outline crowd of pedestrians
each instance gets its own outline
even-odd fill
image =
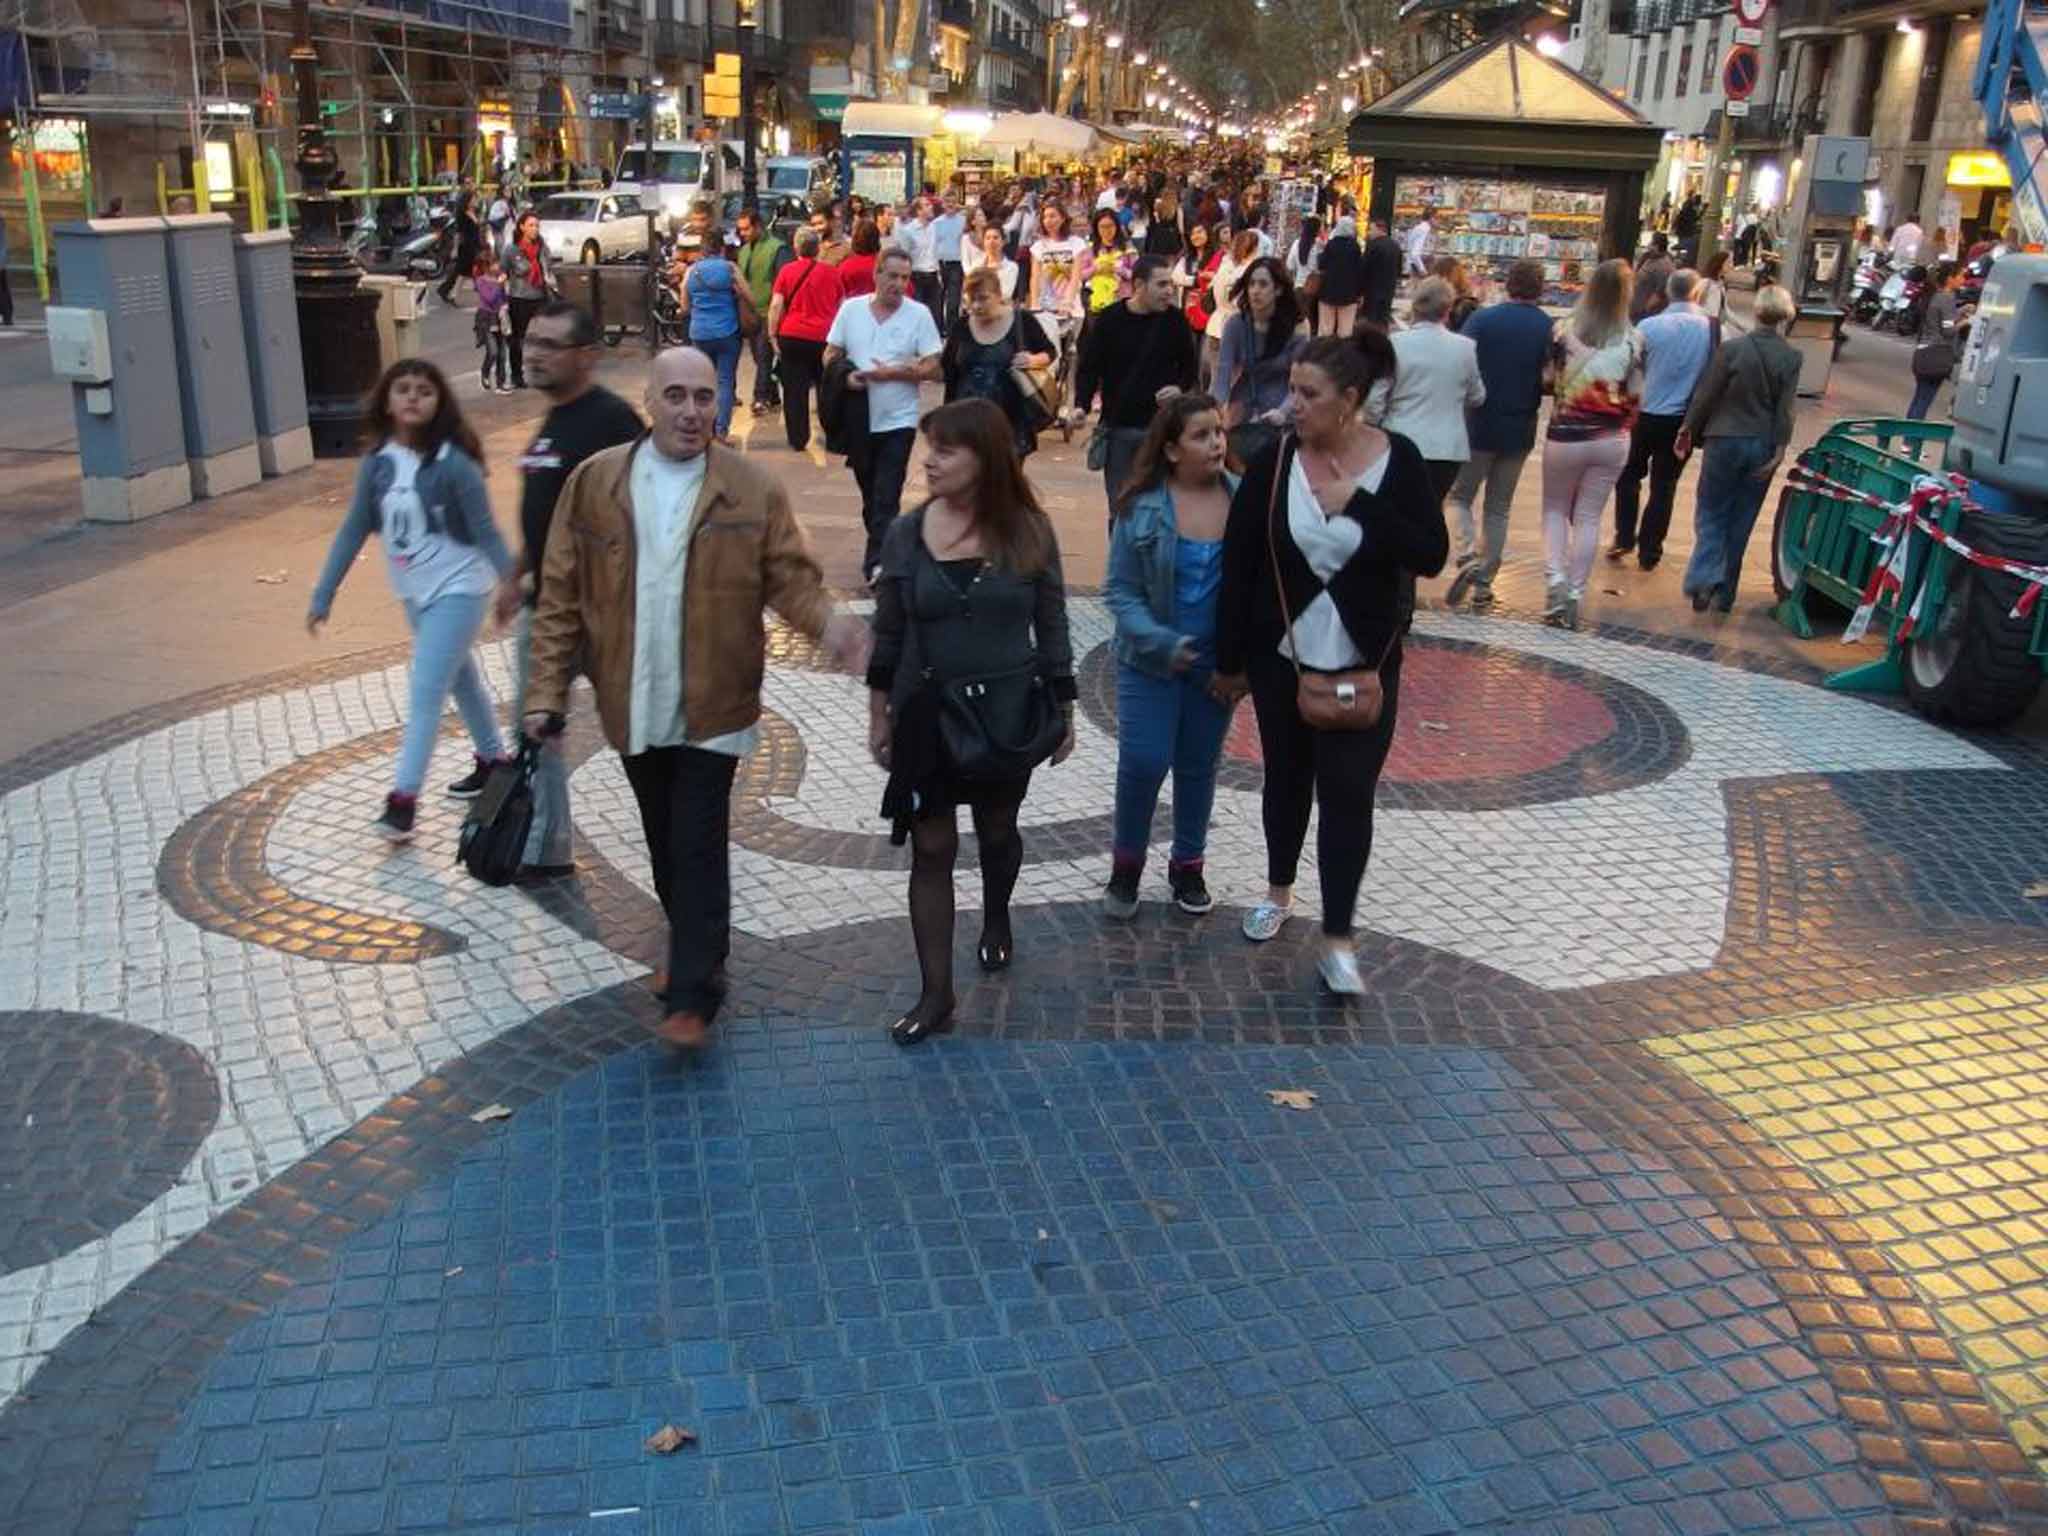
[[[1087,444],[1108,513],[1118,752],[1104,915],[1134,919],[1161,788],[1174,785],[1167,891],[1188,914],[1213,909],[1204,869],[1219,757],[1235,708],[1249,695],[1261,738],[1267,887],[1241,920],[1248,941],[1268,942],[1288,923],[1310,816],[1318,812],[1319,978],[1340,996],[1363,991],[1351,928],[1372,848],[1375,792],[1392,743],[1416,585],[1456,560],[1446,604],[1491,607],[1517,483],[1540,438],[1546,620],[1576,628],[1600,546],[1651,571],[1661,562],[1685,458],[1703,449],[1694,548],[1681,585],[1696,609],[1731,607],[1759,504],[1789,441],[1800,357],[1780,334],[1792,307],[1782,288],[1761,290],[1751,331],[1724,339],[1721,284],[1661,252],[1593,267],[1568,315],[1552,320],[1541,262],[1514,263],[1499,295],[1478,291],[1457,256],[1438,253],[1429,212],[1396,235],[1335,189],[1283,248],[1270,239],[1257,183],[1135,177],[1095,194],[823,208],[787,249],[748,211],[729,250],[715,227],[682,286],[691,343],[656,358],[639,411],[594,382],[599,339],[587,313],[548,297],[549,273],[527,217],[512,218],[496,264],[479,255],[479,332],[503,337],[497,365],[548,397],[548,413],[521,457],[520,552],[499,539],[484,490],[481,448],[444,377],[424,361],[394,365],[371,399],[369,451],[307,616],[317,629],[360,546],[375,532],[416,640],[406,727],[378,830],[407,839],[444,704],[455,696],[475,757],[449,794],[473,798],[509,753],[470,653],[488,613],[514,628],[521,740],[557,736],[580,674],[634,793],[669,934],[663,1036],[699,1046],[724,996],[730,925],[728,806],[736,765],[758,741],[767,609],[867,683],[870,754],[887,776],[880,812],[910,849],[909,916],[921,987],[892,1034],[911,1046],[951,1027],[958,810],[973,818],[983,897],[977,964],[1000,972],[1017,958],[1010,903],[1024,855],[1019,813],[1035,772],[1073,753],[1076,681],[1059,542],[1026,466],[1044,431],[1100,404]],[[869,622],[834,605],[780,479],[738,450],[731,432],[741,358],[753,354],[755,413],[780,409],[789,446],[810,446],[813,407],[860,488]],[[539,751],[527,879],[573,872],[568,785],[558,751]],[[904,505],[920,438],[924,492]]]

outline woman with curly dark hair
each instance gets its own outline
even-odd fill
[[[516,565],[495,524],[482,471],[482,449],[439,368],[424,359],[405,359],[388,368],[369,398],[365,432],[373,446],[359,466],[352,503],[314,588],[305,623],[316,637],[327,619],[337,590],[370,533],[379,534],[387,557],[387,572],[415,637],[407,718],[390,794],[374,828],[393,843],[412,836],[417,804],[447,699],[452,691],[476,752],[474,770],[449,786],[449,794],[463,799],[479,794],[490,767],[505,756],[491,701],[470,654],[497,582]]]

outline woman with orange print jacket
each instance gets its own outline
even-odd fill
[[[1606,503],[1627,461],[1632,428],[1639,408],[1645,356],[1643,339],[1628,319],[1633,275],[1625,260],[1604,261],[1592,273],[1573,313],[1555,326],[1545,384],[1554,395],[1542,465],[1546,582],[1545,623],[1575,630],[1600,539]]]

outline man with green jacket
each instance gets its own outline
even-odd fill
[[[754,366],[752,409],[756,415],[779,408],[772,345],[765,319],[769,312],[775,275],[790,258],[789,248],[768,231],[757,209],[750,207],[739,212],[737,226],[741,242],[734,260],[754,300],[756,315],[764,317],[747,339]]]

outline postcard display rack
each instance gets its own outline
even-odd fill
[[[1502,284],[1513,261],[1526,257],[1542,261],[1545,269],[1544,304],[1556,306],[1573,304],[1583,288],[1586,276],[1599,261],[1607,194],[1598,188],[1486,177],[1402,175],[1396,182],[1394,214],[1402,225],[1418,217],[1426,206],[1435,208],[1435,251],[1461,258],[1474,280]]]

